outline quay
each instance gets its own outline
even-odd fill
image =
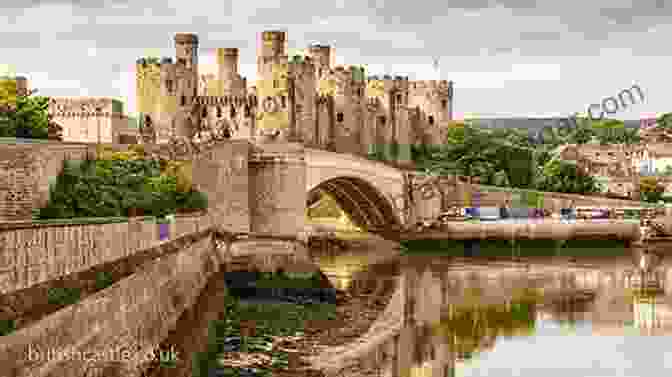
[[[527,221],[491,221],[469,222],[445,222],[432,227],[415,230],[401,230],[395,238],[408,241],[415,240],[438,240],[445,239],[462,240],[495,239],[509,240],[516,239],[535,239],[558,240],[583,239],[614,239],[628,241],[634,241],[639,239],[641,234],[639,223],[617,220],[605,220],[599,221],[591,220],[583,221],[579,220],[571,221],[565,221],[553,219],[531,219]]]

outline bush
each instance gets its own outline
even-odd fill
[[[65,306],[72,305],[79,301],[81,297],[81,290],[77,288],[69,288],[53,287],[48,289],[48,303],[54,305]]]
[[[95,286],[97,290],[101,290],[106,288],[110,286],[114,283],[114,281],[110,272],[106,271],[101,271],[96,275],[96,279]]]
[[[16,330],[15,320],[11,319],[7,319],[9,320],[0,320],[0,336],[9,335],[7,334],[11,333]]]
[[[208,199],[206,194],[202,192],[196,191],[190,191],[187,195],[182,205],[183,208],[195,210],[206,210],[208,207]]]
[[[175,213],[182,208],[197,210],[207,209],[208,204],[207,195],[192,189],[190,166],[174,162],[165,163],[163,174],[160,160],[142,159],[136,151],[105,153],[106,159],[88,159],[78,164],[65,160],[54,185],[50,188],[50,200],[46,206],[36,211],[36,217],[40,219],[86,217],[120,217],[127,216],[131,210],[138,210],[148,216],[164,216],[171,213]]]

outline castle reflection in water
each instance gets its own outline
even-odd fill
[[[396,272],[384,275],[381,269],[349,255],[338,269],[323,260],[321,264],[329,265],[334,282],[351,277],[344,288],[356,289],[357,285],[378,284],[390,279],[396,281],[396,291],[386,310],[363,338],[368,340],[344,348],[340,361],[341,365],[352,364],[381,370],[382,376],[447,377],[458,375],[482,375],[469,373],[488,363],[486,356],[500,349],[505,350],[511,341],[527,338],[532,343],[550,338],[545,334],[554,329],[562,329],[563,333],[579,346],[587,334],[591,338],[628,337],[628,342],[639,341],[644,349],[659,335],[672,335],[672,270],[664,263],[652,273],[643,276],[627,256],[583,261],[579,257],[575,264],[542,257],[530,258],[522,262],[501,261],[497,262],[434,256],[406,256],[394,261],[387,260],[382,263],[397,266]],[[530,360],[522,356],[519,360],[511,360],[512,365],[523,365]],[[636,375],[652,375],[642,370]],[[572,359],[565,362],[571,369]],[[575,335],[582,330],[582,337]]]

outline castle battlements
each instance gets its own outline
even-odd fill
[[[199,40],[197,34],[189,33],[179,33],[175,34],[174,39],[175,43],[180,44],[198,44]]]
[[[247,81],[239,73],[239,47],[216,48],[217,73],[199,76],[198,55],[198,37],[194,34],[175,34],[175,59],[140,59],[136,62],[138,110],[165,135],[176,127],[182,129],[178,133],[190,134],[188,128],[192,126],[185,111],[193,104],[205,106],[202,111],[211,115],[214,106],[245,106],[245,114],[258,114],[251,121],[250,130],[280,129],[294,127],[301,130],[302,137],[321,143],[327,134],[324,128],[334,126],[325,125],[324,111],[330,113],[330,118],[336,119],[337,129],[334,134],[345,139],[351,134],[343,130],[373,130],[378,133],[379,127],[394,127],[396,131],[388,134],[399,135],[419,129],[423,132],[437,127],[439,121],[452,118],[452,84],[445,80],[410,81],[408,76],[397,75],[367,76],[366,69],[360,65],[332,65],[334,50],[330,45],[312,44],[301,54],[287,54],[287,32],[278,30],[259,32],[257,55],[257,87],[247,85]],[[372,123],[371,113],[393,120],[388,123]],[[415,113],[417,108],[422,115],[411,119],[401,112]],[[251,133],[241,131],[236,137],[250,137]],[[213,117],[201,119],[207,122],[217,122]],[[256,96],[271,97],[270,101],[262,100]],[[426,135],[408,137],[426,139]],[[357,146],[357,150],[367,150],[362,146]]]
[[[369,97],[371,98],[367,98],[367,106],[371,108],[376,108],[380,106],[381,104],[379,98],[375,97]]]
[[[83,112],[79,111],[67,111],[69,112],[61,111],[48,111],[48,114],[53,117],[62,118],[89,118],[96,117],[100,118],[119,119],[127,118],[127,116],[121,113],[100,112],[90,111]]]
[[[209,106],[222,105],[226,106],[230,105],[239,106],[248,105],[252,106],[256,105],[258,101],[257,97],[252,95],[248,96],[232,96],[228,95],[226,96],[198,96],[194,98],[194,102],[201,105],[211,105]]]
[[[271,31],[266,31],[262,32],[262,40],[267,41],[285,41],[286,39],[286,32],[277,30],[273,30]]]
[[[450,82],[447,80],[420,80],[416,81],[412,81],[410,84],[410,90],[418,93],[435,92],[447,95],[450,90]]]

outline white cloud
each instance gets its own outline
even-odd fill
[[[468,113],[525,115],[532,114],[570,114],[636,83],[645,91],[646,101],[623,112],[622,117],[638,118],[640,113],[661,113],[667,110],[667,87],[663,80],[672,61],[664,49],[670,29],[669,20],[660,17],[671,13],[665,8],[651,8],[639,2],[628,11],[639,16],[626,25],[624,9],[606,2],[607,13],[600,11],[604,4],[581,2],[581,13],[545,0],[532,9],[529,2],[498,1],[500,5],[487,8],[489,1],[413,2],[387,2],[343,0],[337,3],[318,3],[301,0],[292,1],[216,2],[205,0],[146,2],[88,2],[86,8],[70,6],[59,0],[36,7],[11,9],[0,9],[10,19],[16,15],[16,23],[0,23],[0,44],[5,64],[13,64],[18,72],[28,75],[34,86],[56,95],[72,95],[81,92],[128,98],[127,108],[134,108],[134,61],[144,55],[174,56],[172,41],[174,32],[198,32],[203,50],[218,47],[239,47],[241,51],[240,71],[253,85],[256,73],[255,56],[258,34],[264,28],[280,28],[288,30],[290,47],[302,48],[313,42],[330,43],[336,48],[336,63],[368,64],[370,74],[408,75],[410,79],[444,79],[456,81],[456,112]],[[201,53],[202,71],[215,73],[214,59]],[[432,56],[442,57],[439,72],[432,67]],[[609,26],[608,19],[619,20]],[[39,73],[49,71],[48,78]]]

